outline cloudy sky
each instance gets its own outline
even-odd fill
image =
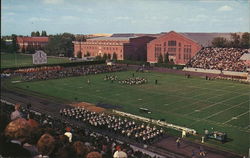
[[[249,0],[1,0],[1,29],[2,35],[18,34],[19,35],[30,35],[30,32],[38,30],[46,30],[48,34],[53,34],[67,32],[77,34],[106,33],[154,33],[167,32],[173,30],[179,32],[249,32],[249,20],[250,11]]]

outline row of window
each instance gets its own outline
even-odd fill
[[[177,46],[177,42],[172,40],[170,41],[168,41],[168,47],[169,46],[177,47],[175,46]],[[161,47],[161,44],[155,44],[155,47]],[[165,48],[167,46],[167,44],[166,46],[167,42],[164,42],[163,44]],[[190,47],[191,49],[191,45],[184,45],[184,47]],[[181,47],[181,43],[179,41],[178,46]]]
[[[106,42],[108,43],[102,42],[97,43],[93,42],[86,42],[83,44],[87,44],[100,45],[120,45],[121,43],[114,42],[112,43],[108,42],[110,43]]]
[[[112,47],[103,47],[103,50],[114,50],[118,51],[118,48]],[[85,46],[82,48],[89,49],[94,49],[94,50],[98,49],[98,47],[89,46]],[[122,50],[119,51],[122,52]],[[101,48],[99,48],[99,49],[100,49]]]

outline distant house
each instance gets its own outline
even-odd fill
[[[29,47],[34,49],[37,50],[41,49],[42,48],[46,45],[48,44],[49,38],[50,37],[17,37],[17,43],[19,46],[19,50],[17,51],[22,52],[24,49],[24,51],[28,50],[26,49],[29,48]]]
[[[47,62],[47,54],[44,52],[40,50],[38,51],[37,51],[32,55],[33,59],[33,64],[46,64]]]

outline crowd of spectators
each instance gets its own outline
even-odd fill
[[[66,67],[59,70],[54,70],[39,71],[23,73],[19,74],[21,75],[21,79],[25,81],[40,80],[56,79],[61,78],[76,76],[80,76],[87,75],[105,73],[110,72],[114,72],[121,71],[125,70],[124,67],[114,65],[110,66],[106,65],[92,65],[90,66],[84,66],[70,67]]]
[[[116,134],[121,135],[130,139],[134,139],[137,143],[138,142],[145,144],[150,144],[158,140],[162,137],[164,132],[163,129],[158,129],[154,126],[155,127],[150,127],[149,125],[139,124],[134,121],[112,115],[110,115],[103,113],[98,113],[89,111],[81,107],[76,107],[74,108],[65,108],[60,110],[61,115],[75,120],[89,124],[89,125],[97,127],[103,130],[108,130],[106,131],[112,132]]]
[[[118,158],[122,156],[132,158],[150,158],[152,157],[139,151],[134,151],[130,145],[120,142],[110,137],[92,131],[86,128],[71,123],[66,120],[61,119],[37,112],[24,108],[20,108],[20,105],[17,105],[14,110],[12,106],[1,103],[0,126],[0,157],[14,157],[37,158],[47,158],[51,157],[60,158],[112,158],[110,157]]]
[[[240,60],[241,56],[245,53],[250,52],[250,50],[249,49],[235,48],[204,48],[198,52],[186,65],[186,66],[196,68],[209,69],[213,69],[227,71],[233,71],[242,72],[246,71],[246,66],[242,60]]]

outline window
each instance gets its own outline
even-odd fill
[[[164,46],[166,46],[166,42],[164,42]]]
[[[159,55],[160,53],[161,55],[161,44],[155,44],[155,57],[156,59]]]
[[[176,41],[168,41],[168,46],[176,46]]]
[[[179,41],[179,47],[181,47],[181,43]]]

